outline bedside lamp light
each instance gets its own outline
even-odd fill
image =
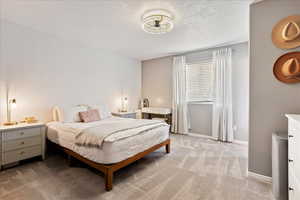
[[[122,107],[121,111],[123,112],[127,112],[128,110],[128,98],[126,97],[125,96],[122,100]]]
[[[11,99],[10,101],[11,109],[15,109],[17,107],[16,100],[17,99]]]
[[[16,122],[12,122],[11,119],[11,114],[12,110],[16,108],[17,104],[16,106],[16,99],[9,99],[7,103],[7,122],[6,122],[3,124],[7,126],[11,125],[15,125],[18,123]]]

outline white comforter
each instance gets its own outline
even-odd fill
[[[110,142],[116,141],[122,139],[137,135],[156,128],[164,126],[168,126],[167,124],[158,120],[133,119],[129,119],[113,117],[108,120],[101,120],[96,122],[86,123],[70,123],[64,124],[66,123],[52,122],[58,127],[62,130],[66,131],[71,132],[75,135],[75,140],[76,144],[84,146],[92,146],[101,147],[104,140],[109,137]]]

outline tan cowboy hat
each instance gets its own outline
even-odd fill
[[[300,46],[300,15],[294,15],[285,18],[278,22],[273,29],[272,34],[272,40],[275,46],[279,47],[277,48],[288,49],[295,48]]]
[[[300,82],[300,52],[293,52],[285,54],[278,58],[274,65],[273,71],[276,78],[280,81],[286,83],[296,83]]]

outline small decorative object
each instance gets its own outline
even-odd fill
[[[146,98],[144,98],[143,101],[143,107],[149,107],[149,100]]]
[[[272,40],[275,46],[279,48],[286,49],[290,49],[295,48],[300,46],[300,15],[294,15],[285,18],[278,22],[273,29],[272,34]]]
[[[280,81],[286,83],[300,83],[300,52],[293,52],[285,54],[278,58],[274,65],[273,71],[276,78]]]
[[[7,122],[4,123],[5,126],[16,125],[17,123],[18,122],[11,121],[11,116],[12,110],[16,108],[16,99],[10,99],[8,100],[7,101]]]
[[[122,98],[122,105],[121,112],[127,112],[128,110],[128,99],[129,98],[126,97]]]
[[[169,32],[173,29],[174,25],[173,22],[173,18],[169,11],[161,9],[157,9],[153,10],[150,10],[144,13],[144,14],[142,17],[142,28],[145,32],[153,34],[161,34]]]
[[[25,117],[23,121],[20,122],[22,123],[27,123],[28,124],[37,123],[38,121],[35,117],[31,116],[33,117]]]

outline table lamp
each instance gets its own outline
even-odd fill
[[[125,96],[122,100],[122,107],[121,112],[127,112],[128,110],[128,98],[126,97]]]
[[[11,121],[11,116],[12,110],[16,108],[16,99],[9,99],[7,103],[7,122],[4,123],[5,126],[16,125],[17,123],[18,122]]]

